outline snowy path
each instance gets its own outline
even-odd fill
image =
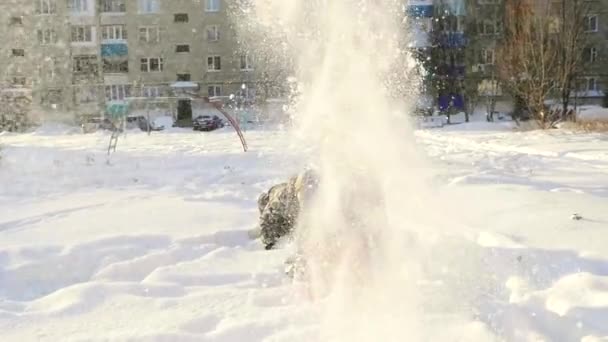
[[[256,198],[261,191],[299,169],[300,165],[288,148],[286,134],[272,130],[247,132],[252,153],[243,154],[233,133],[228,130],[206,134],[178,130],[151,135],[132,133],[119,143],[118,152],[107,165],[104,152],[109,137],[103,134],[83,135],[50,134],[0,135],[0,341],[88,341],[92,340],[171,341],[314,341],[319,329],[319,306],[300,301],[281,273],[287,251],[263,251],[259,243],[248,239],[247,232],[257,222]],[[438,203],[436,211],[456,215],[454,221],[467,226],[474,236],[471,240],[456,239],[437,248],[426,266],[441,266],[443,278],[479,279],[479,289],[461,288],[463,296],[471,293],[478,323],[460,337],[462,341],[487,341],[492,334],[508,341],[598,341],[608,334],[608,141],[607,135],[558,133],[459,130],[417,131],[419,142],[427,148],[437,169],[438,196],[448,203]],[[582,221],[569,220],[574,211],[584,216]]]

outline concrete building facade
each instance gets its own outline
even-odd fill
[[[472,91],[466,87],[475,87],[475,94],[486,100],[490,98],[499,101],[497,110],[509,110],[511,99],[498,84],[496,49],[502,37],[504,17],[504,0],[406,0],[406,10],[412,24],[413,38],[411,46],[415,49],[426,72],[426,92],[431,97],[435,107],[442,110],[452,106],[461,111],[471,102],[468,95]],[[589,0],[584,3],[590,7],[590,12],[585,21],[585,37],[589,46],[583,51],[582,72],[575,81],[578,91],[572,92],[573,104],[601,104],[605,94],[603,90],[608,88],[608,4],[601,0]],[[557,9],[562,0],[554,0]]]
[[[41,115],[69,121],[116,115],[152,107],[159,114],[168,114],[187,121],[205,105],[196,98],[207,96],[222,99],[228,97],[253,98],[255,94],[256,74],[252,57],[240,51],[229,9],[231,0],[5,0],[0,3],[0,34],[5,42],[0,47],[0,94],[5,101],[17,97],[28,98],[30,116],[34,118]]]

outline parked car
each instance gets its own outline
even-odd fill
[[[143,116],[135,116],[133,117],[128,117],[127,120],[127,128],[131,129],[135,128],[139,128],[141,130],[145,132],[149,130],[152,131],[160,131],[164,129],[164,126],[158,126],[160,127],[155,126],[153,122],[148,122],[147,118]]]
[[[193,129],[197,131],[212,131],[224,127],[225,125],[222,119],[221,119],[216,115],[210,116],[212,115],[198,115],[193,121]]]

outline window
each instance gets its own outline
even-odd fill
[[[15,26],[24,24],[21,16],[18,17],[11,17],[10,20],[10,25],[14,25]]]
[[[211,85],[209,86],[208,87],[208,96],[211,97],[216,97],[221,96],[222,91],[222,87],[219,85]]]
[[[93,32],[92,34],[93,29],[92,26],[72,26],[71,29],[71,41],[74,42],[93,42]]]
[[[149,27],[140,27],[139,30],[139,41],[143,43],[156,43],[160,42],[161,36],[159,27],[153,26]]]
[[[51,57],[45,57],[41,63],[39,77],[44,78],[51,80],[56,78],[57,75],[61,73],[61,71],[65,69],[65,64],[60,61],[59,59]]]
[[[584,20],[585,32],[598,32],[598,16],[596,15],[588,15],[590,16],[586,16]]]
[[[585,83],[586,91],[598,91],[599,89],[597,78],[593,77],[588,77],[587,79],[586,77]]]
[[[598,60],[599,52],[598,54],[598,49],[595,47],[589,47],[584,50],[584,60],[588,62],[589,63],[594,63]]]
[[[75,56],[73,59],[73,72],[76,74],[93,74],[97,72],[97,56],[93,55],[84,55],[82,56]]]
[[[180,82],[187,82],[191,81],[191,75],[187,73],[182,73],[184,74],[177,74],[177,81]]]
[[[73,14],[83,13],[89,11],[89,0],[68,0],[68,7]]]
[[[35,13],[39,15],[48,14],[52,14],[56,13],[56,7],[55,0],[35,0]]]
[[[61,89],[49,89],[41,96],[40,101],[42,105],[56,105],[62,103],[63,103],[63,94]]]
[[[158,72],[163,71],[164,67],[163,58],[154,57],[152,58],[141,58],[140,61],[140,68],[141,72]]]
[[[80,86],[76,88],[75,97],[76,102],[80,104],[87,103],[93,103],[97,102],[98,98],[97,97],[97,88],[94,86],[87,85],[85,86]]]
[[[464,32],[465,28],[465,17],[463,16],[457,16],[455,22],[455,26],[453,27],[453,31],[456,32]]]
[[[210,41],[219,41],[220,39],[220,33],[219,26],[217,25],[211,25],[206,27],[206,32],[207,40]]]
[[[221,57],[219,56],[209,56],[207,60],[208,67],[208,71],[217,71],[221,70]]]
[[[141,89],[141,96],[144,97],[149,98],[160,97],[161,95],[161,91],[159,86],[143,86]]]
[[[128,73],[129,68],[128,67],[128,60],[119,60],[107,59],[103,59],[103,72],[106,73]]]
[[[176,52],[179,53],[186,53],[190,52],[190,46],[186,44],[181,44],[183,45],[177,45],[176,48]]]
[[[216,12],[220,11],[220,0],[205,0],[205,11],[208,12]]]
[[[145,14],[152,13],[159,13],[160,11],[160,1],[158,0],[140,0],[138,1],[139,13]]]
[[[25,55],[25,50],[23,49],[12,49],[12,56],[17,57],[24,57]]]
[[[240,56],[240,69],[243,70],[253,70],[252,62],[251,59],[250,55],[246,54]]]
[[[129,85],[109,85],[105,87],[106,101],[122,101],[126,98],[130,97],[131,90],[131,86]]]
[[[479,28],[480,34],[485,35],[495,35],[501,32],[501,22],[497,20],[482,20],[479,26]]]
[[[106,25],[101,27],[102,31],[102,39],[107,40],[126,40],[127,38],[127,33],[126,26],[124,25]]]
[[[489,48],[491,49],[482,49],[481,54],[481,64],[490,65],[496,64],[495,63],[495,53],[494,49]]]
[[[186,13],[181,13],[177,14],[174,14],[174,22],[179,23],[187,23],[189,20],[188,14]]]
[[[56,32],[52,29],[41,29],[37,30],[37,36],[39,44],[44,45],[52,44],[57,42],[57,37]]]
[[[122,13],[126,12],[126,0],[101,0],[101,9],[100,7],[101,12],[106,13]]]
[[[12,85],[17,86],[25,86],[27,82],[27,80],[25,76],[14,76],[11,81]]]

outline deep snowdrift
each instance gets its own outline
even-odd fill
[[[286,134],[271,129],[246,132],[253,152],[243,154],[234,133],[228,130],[203,134],[178,129],[148,135],[132,132],[119,142],[118,151],[107,164],[105,153],[109,136],[101,133],[89,135],[61,134],[52,130],[23,135],[6,134],[0,135],[0,335],[3,341],[63,340],[264,341],[315,341],[322,322],[323,301],[311,303],[300,288],[290,285],[283,274],[283,262],[290,250],[264,251],[260,242],[249,240],[247,233],[257,222],[256,202],[257,194],[301,168],[293,151],[285,144]],[[430,245],[416,262],[437,278],[414,287],[427,295],[421,309],[424,325],[417,335],[427,339],[458,341],[600,341],[608,339],[608,208],[608,137],[598,134],[571,134],[564,131],[519,133],[461,127],[445,130],[417,131],[417,139],[433,157],[438,203],[427,211],[433,215],[454,217],[460,225],[443,229],[448,236],[425,242]],[[446,295],[464,298],[470,306],[443,310],[432,305],[449,303]],[[412,296],[407,284],[386,284],[404,288],[403,298],[391,298],[395,305]],[[570,220],[573,213],[581,214],[583,220]]]

